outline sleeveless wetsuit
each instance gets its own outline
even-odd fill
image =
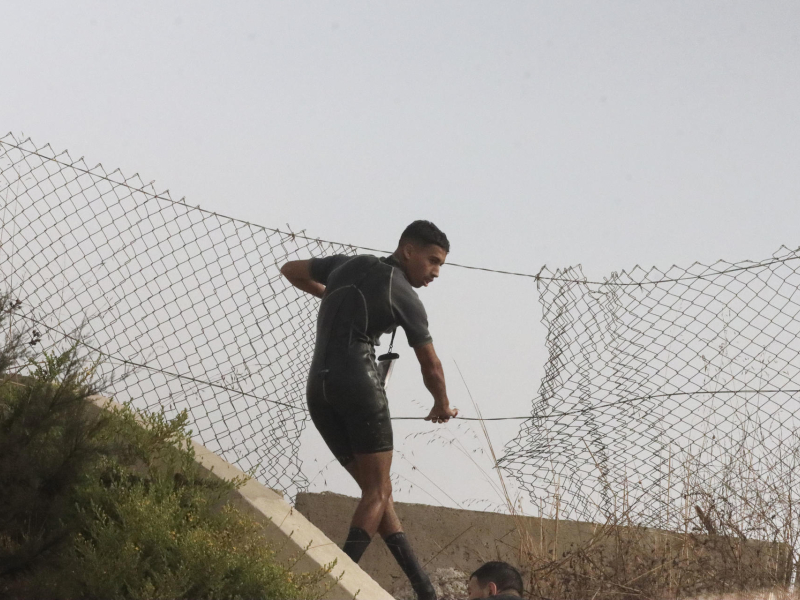
[[[355,454],[375,453],[393,449],[393,437],[387,398],[377,371],[374,348],[382,334],[394,331],[398,325],[404,328],[410,346],[416,348],[431,342],[425,309],[394,257],[381,259],[370,255],[355,256],[335,255],[310,261],[311,278],[326,286],[318,317],[316,342],[307,387],[307,401],[312,420],[335,457],[343,464],[350,462]]]

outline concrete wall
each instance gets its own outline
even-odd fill
[[[402,503],[395,503],[396,511],[421,562],[429,573],[442,569],[454,568],[468,574],[488,560],[503,560],[525,570],[521,552],[521,530],[527,542],[539,556],[561,557],[565,551],[587,544],[599,527],[591,523],[571,521],[556,521],[531,517],[515,518],[509,515]],[[762,581],[781,575],[777,570],[785,571],[786,549],[783,545],[752,541],[745,542],[733,559],[730,550],[731,544],[739,541],[721,537],[691,534],[694,549],[691,555],[710,567],[716,574],[724,576],[732,568],[743,567],[755,586],[760,586]],[[358,499],[330,493],[313,494],[301,493],[296,497],[295,507],[333,541],[340,544],[345,540]],[[386,590],[399,591],[405,582],[404,577],[385,545],[378,536],[358,564]],[[666,531],[646,530],[639,551],[645,560],[682,554],[681,534]],[[725,587],[730,583],[702,578],[704,593],[716,592],[715,585]],[[607,548],[606,558],[612,558],[614,541],[612,536],[594,546]]]
[[[323,597],[330,600],[352,600],[355,596],[360,600],[393,600],[389,594],[345,554],[336,543],[332,542],[326,535],[283,499],[281,495],[251,479],[240,488],[234,491],[229,499],[232,504],[264,525],[265,535],[273,547],[279,550],[279,558],[296,560],[292,569],[298,572],[311,572],[337,561],[336,565],[325,581],[332,589]],[[193,442],[197,462],[202,470],[207,474],[228,480],[245,475],[242,471],[213,453],[203,446]],[[93,404],[100,410],[117,404],[105,397],[94,397]]]
[[[404,503],[395,503],[396,511],[421,562],[430,572],[440,568],[451,568],[470,573],[486,561],[502,560],[519,566],[520,528],[514,518],[508,515]],[[350,520],[359,499],[331,493],[299,493],[294,506],[334,542],[341,543],[346,539]],[[570,521],[558,523],[558,532],[554,521],[524,516],[519,524],[543,550],[559,554],[571,546],[586,542],[591,538],[596,526],[588,523]],[[376,538],[358,564],[384,588],[391,591],[403,582],[404,576],[383,542]]]

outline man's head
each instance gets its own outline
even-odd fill
[[[419,220],[410,224],[403,232],[394,255],[400,263],[412,286],[417,287],[427,286],[434,278],[438,277],[440,268],[444,263],[451,247],[445,234],[429,221]]]
[[[518,570],[506,562],[493,561],[486,563],[475,571],[470,577],[468,584],[468,599],[473,600],[481,598],[488,598],[495,595],[505,594],[522,596],[523,586],[522,578]]]

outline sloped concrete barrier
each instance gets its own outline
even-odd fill
[[[266,537],[281,559],[295,558],[293,570],[299,572],[315,571],[336,561],[336,565],[322,584],[333,585],[324,598],[331,600],[393,600],[392,596],[381,587],[320,530],[284,500],[280,494],[262,485],[253,479],[249,479],[243,486],[232,492],[229,501],[242,512],[250,515],[263,524]],[[197,462],[203,473],[227,480],[243,476],[243,471],[226,461],[198,443],[192,442]],[[121,406],[109,398],[98,396],[92,398],[93,405],[101,409]],[[350,518],[349,513],[341,517],[345,520]]]

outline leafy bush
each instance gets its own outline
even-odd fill
[[[86,400],[97,391],[92,365],[79,357],[77,343],[62,353],[31,356],[25,332],[14,331],[0,347],[0,363],[6,372],[0,375],[0,596],[7,598],[143,598],[309,598],[321,595],[320,582],[325,573],[297,574],[279,562],[265,541],[259,524],[224,502],[226,495],[243,481],[223,481],[201,475],[195,462],[184,413],[169,421],[163,414],[139,415],[129,407],[99,412]],[[0,297],[0,326],[12,305],[6,297]],[[27,374],[20,375],[20,361],[28,363]]]

